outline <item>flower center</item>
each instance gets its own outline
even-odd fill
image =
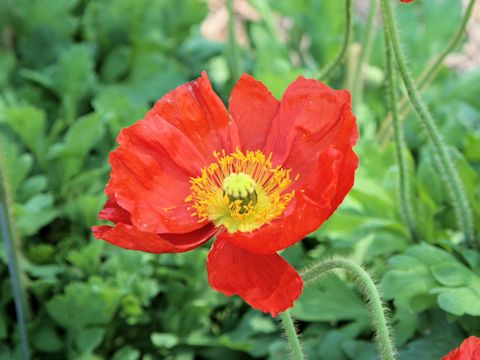
[[[244,153],[238,149],[230,154],[213,152],[217,161],[203,168],[200,176],[190,179],[191,187],[191,193],[185,200],[191,204],[192,216],[198,216],[200,221],[210,220],[217,226],[224,226],[229,233],[252,231],[272,221],[283,213],[287,205],[294,195],[294,191],[284,192],[293,183],[290,177],[291,169],[286,170],[280,166],[274,167],[271,161],[271,155],[267,157],[260,151],[248,151]]]
[[[228,195],[229,205],[232,211],[237,211],[241,214],[243,214],[254,208],[257,203],[258,199],[255,189],[256,184],[252,177],[242,172],[238,173],[232,173],[223,180],[223,186],[224,194]]]

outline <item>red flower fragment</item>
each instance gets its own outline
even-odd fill
[[[414,1],[412,0],[400,0],[401,2],[408,3]]]
[[[441,359],[443,360],[480,360],[480,338],[472,336],[463,341],[461,345],[457,348],[453,350]]]
[[[115,224],[93,227],[94,236],[123,248],[155,253],[184,252],[195,248],[217,235],[207,260],[209,282],[212,287],[228,296],[239,295],[254,308],[276,315],[292,306],[301,293],[303,285],[301,277],[277,252],[294,244],[319,227],[335,210],[352,187],[358,160],[352,149],[358,136],[355,118],[351,111],[350,95],[346,90],[336,91],[318,81],[300,77],[289,86],[279,102],[262,83],[245,73],[233,89],[229,103],[229,113],[213,90],[207,75],[203,73],[201,78],[180,86],[160,99],[142,120],[123,130],[117,139],[120,146],[110,154],[111,176],[105,191],[109,199],[98,217]]]

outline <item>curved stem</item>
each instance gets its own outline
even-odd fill
[[[1,234],[4,244],[8,265],[17,320],[21,344],[22,358],[26,360],[30,358],[28,341],[27,326],[26,327],[27,320],[26,303],[20,279],[20,272],[17,259],[13,234],[10,222],[10,218],[8,212],[8,195],[5,175],[2,166],[2,158],[0,158],[0,224]]]
[[[395,360],[395,351],[392,340],[389,334],[389,329],[385,312],[377,287],[368,273],[360,266],[347,259],[339,258],[334,258],[323,261],[316,265],[302,272],[302,277],[306,286],[311,284],[327,275],[337,269],[342,269],[347,271],[352,274],[355,280],[358,284],[359,288],[367,302],[368,307],[371,314],[376,336],[377,349],[383,360]]]
[[[378,0],[371,0],[370,3],[369,11],[364,34],[362,38],[361,45],[361,51],[360,56],[355,72],[353,83],[352,97],[353,107],[356,114],[358,111],[358,106],[362,102],[364,78],[363,73],[364,64],[367,63],[370,56],[374,38],[375,19],[377,14]]]
[[[341,63],[347,52],[352,35],[353,31],[352,16],[352,0],[345,0],[345,9],[346,13],[345,20],[346,21],[345,25],[345,29],[343,41],[342,46],[338,54],[334,60],[318,75],[318,79],[323,80],[329,77],[335,68]]]
[[[417,227],[415,222],[415,218],[412,203],[411,188],[412,190],[409,173],[409,166],[405,151],[406,151],[403,128],[399,118],[397,105],[396,86],[394,67],[394,59],[391,44],[389,43],[385,31],[384,34],[385,56],[387,79],[387,100],[392,116],[394,126],[395,144],[399,174],[398,178],[399,182],[399,194],[400,208],[403,219],[408,229],[412,239],[418,240]]]
[[[231,77],[235,83],[239,79],[241,71],[239,62],[238,47],[236,35],[236,31],[235,16],[234,11],[233,0],[227,0],[228,22],[229,39],[228,42],[228,56],[230,68]]]
[[[428,67],[423,71],[418,80],[420,90],[421,89],[432,81],[432,80],[438,73],[443,62],[450,52],[451,52],[458,46],[464,35],[466,27],[471,16],[473,12],[473,10],[476,0],[470,0],[464,15],[462,19],[459,27],[456,32],[450,40],[447,45],[438,57],[431,63],[432,65]]]
[[[463,38],[466,27],[472,15],[476,0],[470,0],[459,27],[452,37],[448,42],[446,46],[438,57],[429,61],[429,65],[425,68],[417,79],[418,85],[420,92],[424,91],[427,87],[435,78],[438,74],[443,63],[443,62],[450,52],[457,48]],[[385,144],[389,139],[391,135],[391,131],[392,119],[389,113],[382,123],[378,138],[381,144]],[[400,119],[405,118],[411,110],[411,107],[407,106],[408,101],[407,97],[402,97],[397,108],[403,109],[400,114]]]
[[[411,102],[419,118],[422,123],[433,146],[436,162],[455,211],[457,222],[464,235],[465,240],[473,246],[474,240],[473,222],[471,210],[468,200],[457,170],[451,159],[450,154],[441,134],[436,125],[431,113],[421,99],[419,92],[409,70],[403,50],[401,46],[397,28],[395,22],[391,0],[381,0],[382,16],[385,31],[388,42],[392,45],[399,71]]]
[[[295,327],[291,316],[288,309],[279,315],[289,343],[292,351],[292,358],[295,360],[303,360],[304,358],[301,347]]]

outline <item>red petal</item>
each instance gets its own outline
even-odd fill
[[[229,108],[233,121],[238,125],[241,147],[243,151],[263,149],[272,120],[278,111],[279,106],[279,102],[263,84],[247,74],[244,73],[233,89],[230,97]]]
[[[115,223],[119,223],[131,224],[130,215],[127,211],[120,207],[114,199],[108,199],[103,209],[99,214],[99,220],[107,220],[111,221]]]
[[[338,122],[341,116],[344,106],[350,102],[350,96],[347,90],[336,91],[318,81],[300,77],[290,85],[283,96],[278,114],[273,120],[271,129],[265,147],[267,153],[273,152],[273,163],[284,164],[291,150],[298,154],[303,154],[302,158],[306,161],[305,168],[310,162],[310,157],[313,143],[320,147],[325,145],[325,138]]]
[[[203,157],[187,138],[176,128],[160,117],[153,115],[122,131],[118,138],[120,146],[110,154],[110,162],[112,166],[111,179],[106,191],[110,196],[114,195],[117,203],[124,209],[130,213],[132,224],[141,229],[154,233],[183,233],[192,231],[204,225],[198,223],[198,218],[192,216],[185,199],[190,192],[190,177],[199,175],[200,168],[206,165],[206,161]]]
[[[298,298],[302,292],[303,282],[299,274],[281,257],[277,254],[263,255],[255,254],[232,244],[223,237],[224,233],[220,233],[217,237],[208,256],[207,263],[209,282],[212,287],[228,296],[237,295],[241,297],[252,307],[275,316],[291,307]]]
[[[470,338],[465,339],[462,343],[459,348],[453,350],[443,357],[442,360],[475,360],[480,359],[480,338],[473,336],[468,337]]]
[[[353,185],[354,173],[358,165],[358,160],[352,149],[358,138],[356,120],[351,111],[350,98],[348,91],[335,91],[317,80],[309,80],[301,77],[288,88],[283,97],[279,112],[273,122],[266,148],[274,152],[274,161],[282,164],[284,168],[292,169],[293,175],[300,175],[299,180],[294,183],[292,189],[303,189],[307,195],[316,202],[331,204],[332,212],[336,209]],[[332,185],[337,190],[331,192]]]
[[[189,139],[209,163],[214,162],[213,151],[225,150],[226,152],[230,152],[239,144],[232,144],[230,137],[229,120],[229,116],[226,109],[221,100],[215,93],[212,88],[211,84],[205,71],[201,78],[186,84],[180,86],[167,94],[155,104],[149,115],[156,114],[169,122],[189,138]]]
[[[311,170],[310,184],[305,184],[316,197],[315,201],[307,195],[308,191],[297,189],[294,198],[288,205],[284,213],[270,224],[265,225],[258,229],[251,232],[224,234],[231,242],[252,252],[260,254],[267,254],[274,253],[290,246],[301,240],[307,235],[318,228],[324,222],[328,219],[345,195],[347,188],[350,189],[353,182],[353,172],[356,167],[356,156],[352,152],[346,153],[354,155],[354,159],[346,159],[340,151],[333,147],[324,149],[315,165]],[[346,162],[351,167],[345,167]],[[338,177],[344,175],[344,180]],[[311,189],[320,189],[315,192]]]
[[[324,140],[326,145],[321,147],[319,153],[315,153],[316,149],[312,147],[311,157],[318,162],[314,165],[311,162],[312,168],[310,169],[305,168],[299,157],[299,153],[292,151],[284,166],[287,168],[300,169],[300,177],[293,187],[296,189],[303,189],[307,195],[315,201],[321,203],[329,202],[332,206],[332,212],[336,209],[353,186],[355,172],[358,166],[358,158],[353,151],[353,147],[357,141],[358,133],[355,118],[349,109],[345,107],[345,111],[335,127]],[[336,188],[334,192],[331,191],[332,187]],[[300,147],[297,143],[294,147]]]
[[[92,230],[96,238],[104,240],[114,245],[131,250],[138,250],[153,253],[173,253],[189,251],[201,245],[210,239],[215,233],[218,230],[211,225],[205,226],[202,228],[192,232],[184,234],[160,234],[158,235],[141,231],[131,225],[120,223],[114,227],[108,226],[93,226]]]
[[[319,227],[328,217],[331,213],[331,208],[330,204],[320,204],[313,201],[300,191],[290,202],[284,213],[270,224],[265,225],[251,232],[222,233],[222,237],[237,246],[257,254],[271,254],[288,247],[303,239],[307,235]]]

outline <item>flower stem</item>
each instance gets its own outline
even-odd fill
[[[474,240],[473,222],[471,210],[468,200],[457,170],[451,158],[450,154],[441,134],[437,127],[433,118],[429,110],[423,102],[420,96],[419,91],[412,77],[404,54],[401,46],[397,28],[395,22],[392,4],[392,0],[381,0],[382,16],[384,28],[388,42],[392,45],[397,65],[410,100],[432,143],[436,161],[438,167],[442,178],[453,205],[458,225],[464,235],[465,241],[473,246]]]
[[[17,257],[15,251],[15,246],[13,234],[8,211],[8,194],[5,174],[2,167],[2,159],[0,153],[0,224],[1,234],[4,244],[11,284],[18,326],[21,345],[22,359],[27,360],[30,358],[26,321],[27,317],[26,313],[26,303],[20,279],[20,272]]]
[[[292,358],[295,360],[303,360],[304,358],[301,347],[295,327],[291,316],[288,310],[286,310],[279,315],[290,346],[292,353]]]
[[[443,63],[443,62],[450,52],[457,48],[463,37],[467,25],[471,17],[476,0],[470,0],[464,15],[456,32],[448,42],[447,45],[438,57],[429,61],[429,65],[425,68],[417,79],[418,87],[421,93],[431,83],[438,74]],[[391,126],[392,120],[389,113],[382,124],[378,137],[381,144],[388,142],[391,135]],[[400,114],[400,119],[405,118],[411,110],[411,107],[407,106],[408,100],[406,96],[401,98],[398,108],[403,109]]]
[[[332,258],[321,262],[310,268],[303,271],[301,275],[306,286],[310,285],[316,281],[326,276],[334,270],[338,269],[342,269],[352,274],[366,300],[372,319],[376,335],[377,349],[383,360],[395,360],[395,351],[392,340],[389,334],[389,329],[384,307],[377,288],[374,282],[368,273],[360,266],[347,259],[339,258]]]
[[[418,241],[417,225],[416,226],[411,193],[412,187],[409,174],[409,167],[408,160],[406,156],[406,149],[403,128],[399,118],[397,105],[396,86],[396,80],[394,68],[394,57],[391,45],[388,41],[385,31],[384,33],[385,56],[387,79],[387,100],[392,116],[394,126],[395,144],[396,152],[399,174],[398,178],[399,184],[399,194],[400,208],[403,219],[408,229],[412,239]]]
[[[236,28],[234,8],[233,4],[233,0],[227,0],[228,22],[228,30],[229,34],[228,47],[228,56],[230,68],[231,77],[234,83],[239,79],[241,71],[239,60],[239,52],[236,34]]]
[[[464,15],[462,19],[459,27],[444,49],[438,57],[431,63],[432,65],[427,67],[420,76],[418,81],[420,89],[424,88],[424,86],[428,84],[435,78],[439,71],[443,62],[450,52],[451,52],[458,46],[464,35],[466,27],[471,16],[473,12],[473,10],[476,0],[470,0]]]
[[[342,46],[339,52],[336,57],[324,70],[320,72],[320,74],[316,76],[319,80],[323,80],[329,77],[338,65],[341,63],[347,52],[352,35],[353,31],[352,16],[352,0],[345,0],[345,10],[346,14],[345,19],[346,23],[345,24],[345,29],[343,41]]]
[[[373,43],[374,36],[375,20],[375,15],[377,14],[378,0],[371,0],[370,3],[369,11],[364,33],[362,37],[361,46],[361,51],[360,56],[355,72],[353,83],[352,96],[353,108],[356,114],[358,111],[358,107],[362,102],[364,78],[363,73],[365,63],[367,63],[370,56],[371,51]]]

